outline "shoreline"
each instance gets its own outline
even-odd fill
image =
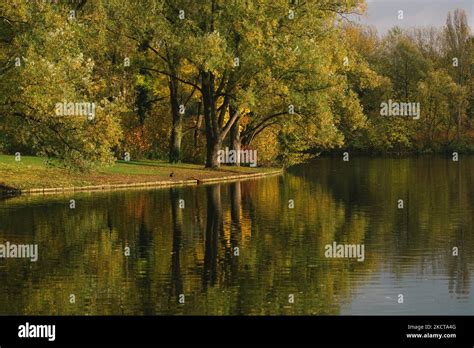
[[[178,187],[204,185],[223,183],[274,176],[283,174],[284,170],[283,168],[264,172],[233,175],[220,177],[197,179],[195,178],[183,180],[172,180],[150,181],[134,183],[125,183],[107,184],[95,185],[75,186],[35,188],[24,189],[11,187],[4,187],[0,186],[0,196],[9,196],[32,195],[51,194],[73,192],[86,192],[109,191],[124,190],[144,188]]]

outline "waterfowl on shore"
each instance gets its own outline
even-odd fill
[[[190,177],[186,179],[189,180],[196,180],[198,185],[199,184],[201,183],[200,180],[194,177]]]

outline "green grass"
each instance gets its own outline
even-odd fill
[[[257,168],[224,166],[217,170],[205,169],[202,165],[179,163],[181,164],[171,164],[164,162],[146,160],[142,161],[118,161],[112,166],[106,167],[87,173],[72,171],[50,165],[45,158],[29,156],[22,156],[20,161],[15,161],[14,155],[0,155],[0,188],[18,189],[72,187],[111,184],[138,183],[154,181],[178,181],[192,178],[196,179],[221,178],[239,174],[264,172],[274,170],[274,168]]]

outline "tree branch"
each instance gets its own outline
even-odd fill
[[[233,125],[239,117],[240,116],[240,112],[237,110],[235,113],[229,120],[225,126],[221,134],[221,140],[223,141],[225,138],[227,134]]]
[[[171,74],[167,72],[151,68],[145,67],[141,67],[141,69],[147,70],[155,72],[171,77],[175,78],[179,81],[185,84],[192,86],[201,92],[201,88],[196,84],[192,82],[184,80],[175,75]]]

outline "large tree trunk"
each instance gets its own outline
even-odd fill
[[[240,118],[239,116],[231,128],[230,131],[229,146],[230,150],[235,150],[236,156],[236,162],[232,164],[239,167],[240,165],[240,152],[241,148],[240,127]],[[233,107],[230,107],[230,115],[234,115],[236,111]]]
[[[219,136],[217,139],[213,137],[207,139],[207,148],[206,163],[206,167],[209,168],[217,169],[220,167],[220,163],[218,157],[219,150],[221,150],[222,146],[222,142]]]
[[[206,138],[207,142],[206,165],[207,168],[219,168],[218,153],[222,146],[222,143],[220,131],[216,116],[216,107],[214,99],[215,95],[214,88],[214,78],[211,72],[202,72],[202,90],[204,114],[205,120]]]
[[[198,154],[199,148],[199,138],[201,130],[201,126],[203,118],[201,113],[201,109],[202,103],[199,103],[198,110],[197,118],[196,120],[194,134],[194,141],[193,156],[193,160],[195,160]]]
[[[220,164],[218,158],[218,154],[222,147],[224,141],[231,128],[239,117],[239,114],[235,109],[233,114],[231,113],[227,123],[225,120],[226,112],[229,106],[230,97],[232,90],[224,90],[226,95],[222,104],[218,109],[216,105],[217,95],[222,95],[222,87],[219,87],[217,93],[214,84],[214,75],[204,70],[201,74],[201,90],[203,103],[207,145],[206,167],[211,168],[219,168]]]
[[[169,163],[177,163],[181,161],[181,152],[182,134],[183,136],[182,127],[182,116],[179,111],[178,93],[177,88],[178,84],[176,79],[171,76],[169,80],[170,100],[172,116],[172,125],[170,138],[169,157]]]
[[[175,119],[173,116],[173,122],[171,132],[170,142],[169,161],[171,163],[177,163],[181,161],[181,154],[182,132],[182,120],[180,117]]]

